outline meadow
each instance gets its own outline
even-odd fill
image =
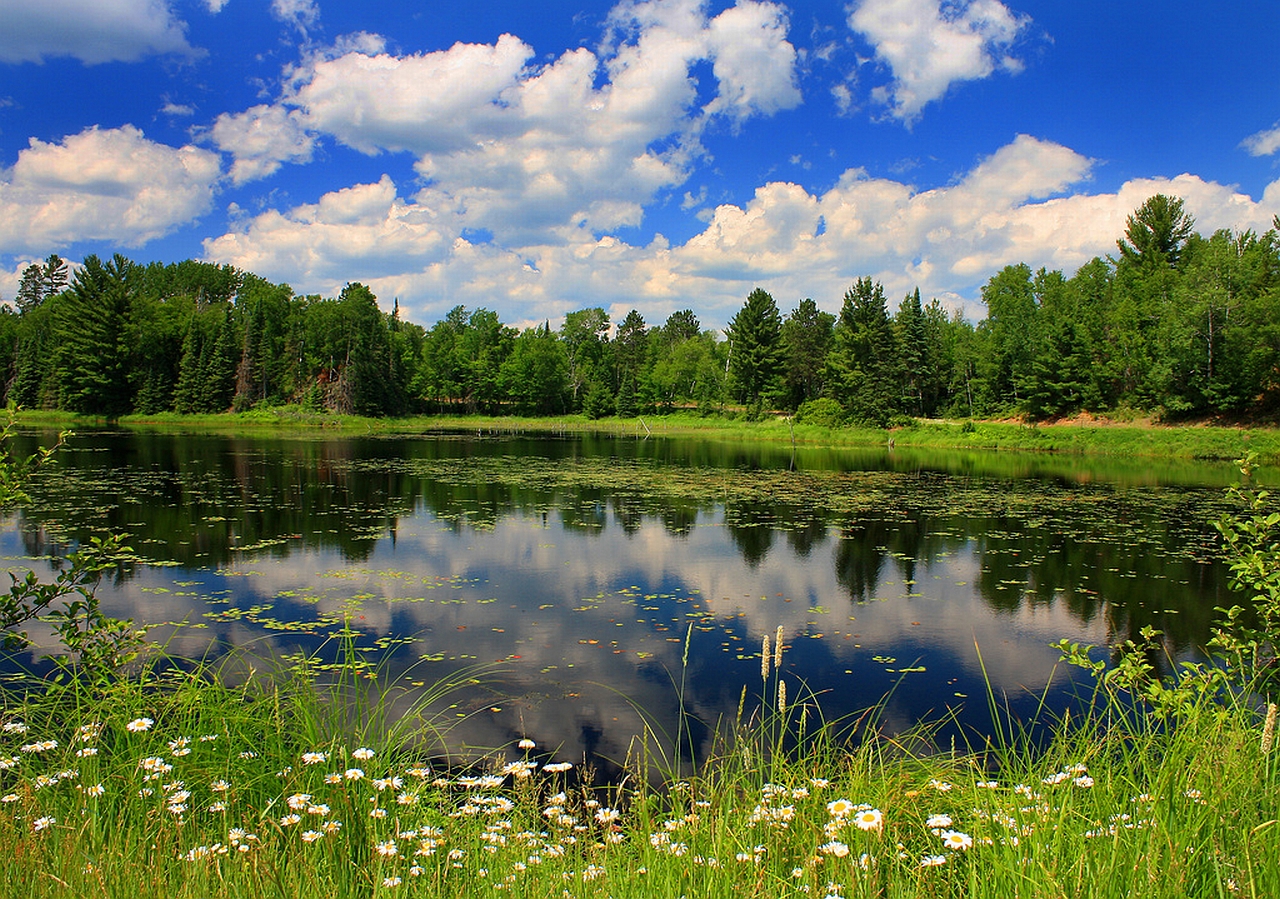
[[[387,720],[377,699],[353,700],[356,669],[282,681],[256,678],[232,688],[212,671],[168,669],[92,685],[72,680],[23,692],[11,683],[0,728],[0,871],[7,895],[173,897],[246,896],[691,896],[1254,897],[1280,895],[1280,868],[1274,721],[1249,702],[1204,694],[1169,715],[1100,703],[1107,686],[1062,724],[1049,746],[1030,747],[1013,731],[976,746],[936,750],[926,730],[883,739],[869,710],[856,745],[837,744],[813,697],[777,676],[778,651],[765,642],[760,685],[772,703],[763,719],[736,722],[731,738],[695,776],[665,777],[675,760],[651,753],[639,734],[621,781],[602,786],[554,750],[525,740],[496,750],[489,764],[459,770],[431,751],[432,720]]]

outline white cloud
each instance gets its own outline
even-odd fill
[[[226,5],[229,0],[205,0],[205,4],[208,11],[212,14],[218,14]]]
[[[1243,140],[1242,145],[1252,156],[1268,156],[1280,151],[1280,123],[1270,128],[1256,133]]]
[[[460,149],[504,129],[498,123],[504,117],[503,92],[512,87],[534,50],[516,38],[504,34],[494,45],[456,44],[448,50],[402,57],[351,50],[333,58],[319,57],[294,73],[294,87],[285,98],[285,105],[303,110],[309,127],[331,134],[341,142],[368,155],[385,150],[421,153]]]
[[[430,325],[456,304],[495,309],[503,320],[516,325],[556,318],[574,309],[601,304],[618,320],[633,306],[654,324],[678,308],[695,307],[708,327],[723,327],[755,285],[770,290],[784,310],[808,295],[833,312],[852,280],[865,275],[883,282],[892,302],[918,285],[926,299],[936,297],[978,319],[984,312],[976,297],[982,284],[1003,266],[1019,262],[1072,272],[1095,256],[1113,254],[1127,216],[1154,192],[1181,196],[1204,234],[1220,228],[1267,230],[1280,183],[1273,184],[1260,202],[1194,175],[1134,180],[1109,193],[1084,193],[1094,163],[1067,147],[1023,135],[1000,148],[953,183],[926,191],[852,168],[826,192],[814,194],[793,183],[763,184],[747,204],[717,206],[703,231],[677,247],[660,236],[644,247],[575,228],[543,241],[472,243],[462,235],[467,219],[428,190],[405,200],[389,178],[326,195],[319,202],[249,218],[234,231],[205,243],[205,258],[241,266],[309,293],[334,294],[350,279],[368,283],[385,301],[398,297],[407,318]]]
[[[196,218],[208,210],[221,169],[217,154],[192,146],[175,148],[149,141],[136,127],[126,125],[116,129],[89,128],[56,144],[31,139],[13,167],[0,175],[0,252],[42,252],[80,240],[108,240],[130,247],[139,246]]]
[[[975,301],[979,286],[1003,266],[1019,262],[1071,272],[1095,256],[1113,254],[1127,216],[1154,192],[1182,196],[1204,234],[1220,228],[1265,230],[1270,208],[1225,186],[1190,175],[1129,181],[1114,193],[1062,195],[1089,180],[1092,162],[1069,148],[1023,135],[997,151],[952,185],[919,192],[904,182],[872,178],[852,169],[830,190],[815,197],[794,185],[772,184],[761,187],[746,206],[721,206],[707,229],[671,254],[677,276],[706,277],[736,286],[737,305],[756,282],[774,291],[780,305],[808,295],[834,310],[844,289],[857,277],[868,275],[883,282],[892,300],[919,285],[924,296],[949,297],[976,318],[983,313]],[[820,220],[826,228],[814,237]]]
[[[941,0],[861,0],[850,10],[849,27],[865,36],[874,45],[877,58],[889,66],[893,74],[893,84],[873,90],[873,98],[889,105],[892,115],[909,123],[918,118],[926,104],[943,96],[954,82],[986,78],[998,69],[1020,72],[1022,64],[1006,51],[1030,21],[1014,13],[997,0],[960,0],[945,3]]]
[[[437,224],[432,209],[400,200],[393,181],[384,175],[378,183],[358,185],[323,195],[317,203],[298,206],[284,213],[275,210],[255,216],[238,229],[205,241],[205,258],[224,260],[273,280],[286,280],[304,292],[334,293],[333,288],[350,280],[371,281],[407,270],[419,269],[443,257],[450,239]]]
[[[319,22],[320,10],[316,0],[272,0],[272,13],[279,20],[298,29],[304,35]]]
[[[798,106],[802,99],[795,78],[796,51],[786,38],[788,24],[784,9],[772,3],[759,3],[743,0],[712,19],[708,26],[708,47],[713,60],[713,71],[719,83],[719,94],[708,108],[709,112],[724,112],[736,118],[743,118],[756,113],[768,114]]]
[[[42,0],[28,3],[13,2],[0,3],[0,63],[41,62],[50,57],[74,57],[89,65],[117,61],[132,62],[148,56],[172,54],[187,57],[201,55],[187,43],[184,22],[175,16],[167,0]]]
[[[690,0],[656,0],[619,5],[610,15],[605,43],[598,51],[576,48],[545,64],[534,64],[535,50],[514,36],[504,34],[491,44],[457,44],[444,50],[403,56],[388,54],[377,36],[359,35],[313,55],[290,72],[278,107],[290,110],[291,127],[305,128],[307,134],[328,135],[363,153],[407,152],[417,156],[416,170],[427,184],[414,201],[456,221],[456,228],[484,228],[510,244],[564,241],[581,229],[601,231],[640,223],[645,205],[686,181],[692,162],[703,152],[698,138],[708,119],[719,115],[734,122],[797,105],[796,51],[786,39],[787,20],[779,5],[745,0],[710,19],[701,4]],[[692,67],[710,61],[717,89],[700,102]],[[263,174],[301,132],[291,130],[282,148],[257,155]],[[257,171],[245,158],[245,178]]]
[[[301,163],[311,161],[316,139],[304,129],[299,113],[276,106],[259,105],[239,114],[233,115],[224,113],[218,117],[210,131],[212,139],[220,149],[233,155],[234,161],[230,173],[231,180],[238,185],[268,176],[278,170],[283,162]]]

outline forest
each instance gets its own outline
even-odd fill
[[[0,307],[0,363],[7,400],[22,406],[115,417],[127,414],[215,413],[289,404],[343,413],[382,416],[437,412],[502,414],[624,416],[686,408],[756,417],[781,412],[815,423],[887,426],[907,418],[1021,416],[1036,420],[1128,409],[1173,420],[1215,416],[1270,418],[1280,405],[1280,215],[1265,234],[1220,230],[1203,237],[1179,198],[1156,194],[1129,216],[1115,256],[1096,257],[1071,275],[1015,263],[994,274],[980,291],[987,317],[975,324],[912,291],[891,314],[884,287],[861,277],[847,289],[837,315],[808,298],[784,315],[768,291],[753,289],[722,334],[703,328],[692,310],[677,311],[658,325],[633,310],[615,324],[600,306],[572,311],[556,331],[548,323],[519,332],[486,308],[456,307],[429,329],[400,319],[398,303],[385,313],[367,286],[350,282],[336,298],[309,297],[234,267],[195,261],[141,264],[118,254],[106,262],[91,255],[75,270],[55,254],[24,269],[14,302]]]

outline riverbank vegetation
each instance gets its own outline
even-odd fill
[[[761,719],[736,722],[731,741],[697,773],[679,773],[637,739],[622,782],[602,786],[554,749],[525,742],[494,749],[488,766],[452,770],[406,719],[393,728],[376,714],[342,715],[346,695],[324,679],[226,686],[213,672],[169,673],[97,686],[7,693],[0,745],[0,875],[22,896],[500,896],[647,897],[660,895],[1074,897],[1270,896],[1280,891],[1280,832],[1273,722],[1239,697],[1226,702],[1204,696],[1158,718],[1147,708],[1125,716],[1095,705],[1063,725],[1051,745],[1035,750],[1013,734],[938,753],[924,728],[908,736],[877,736],[873,715],[863,720],[856,748],[835,744],[836,727],[818,728],[819,699],[775,678],[767,654],[762,684],[773,709]]]
[[[346,414],[395,417],[407,413],[627,417],[693,409],[703,414],[741,411],[755,419],[774,411],[823,428],[855,423],[880,428],[914,419],[1023,417],[1034,422],[1085,413],[1272,422],[1280,395],[1280,231],[1198,234],[1177,198],[1155,195],[1132,214],[1113,258],[1095,258],[1071,275],[1015,263],[992,275],[981,291],[987,317],[976,324],[913,291],[892,312],[882,284],[858,278],[841,298],[802,299],[786,314],[765,290],[753,290],[723,333],[704,329],[693,310],[676,310],[660,325],[632,310],[616,322],[599,306],[572,311],[555,331],[547,322],[519,331],[486,309],[454,308],[430,328],[401,319],[397,301],[384,313],[371,289],[352,282],[335,298],[302,295],[251,273],[207,263],[141,264],[118,255],[105,262],[91,255],[74,272],[56,255],[26,268],[13,307],[0,314],[0,367],[8,400],[32,409],[55,409],[106,416],[211,413],[287,405]]]
[[[304,436],[329,435],[517,434],[594,435],[623,439],[682,438],[816,448],[878,448],[1023,452],[1089,456],[1227,461],[1251,451],[1268,466],[1280,462],[1280,431],[1270,427],[1236,427],[1202,424],[1167,425],[1090,417],[1054,423],[970,420],[907,420],[888,428],[846,423],[818,423],[781,415],[748,422],[740,415],[701,415],[693,411],[620,418],[591,419],[583,414],[539,417],[521,416],[449,415],[382,417],[346,415],[294,406],[260,407],[243,413],[124,415],[112,423],[134,429],[153,429],[181,433],[245,433],[266,432]],[[50,410],[21,410],[17,419],[25,428],[51,430],[103,426],[109,419]]]

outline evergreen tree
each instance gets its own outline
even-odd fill
[[[1020,407],[1023,403],[1034,353],[1034,333],[1037,307],[1030,268],[1024,264],[1008,265],[991,278],[982,289],[982,298],[987,307],[987,317],[979,326],[986,339],[985,378],[991,401],[998,406]]]
[[[205,345],[207,350],[202,361],[198,403],[199,411],[207,413],[220,413],[230,410],[235,393],[236,377],[240,341],[233,314],[233,306],[222,302],[215,336],[211,344],[207,341]]]
[[[265,342],[262,299],[258,298],[251,304],[245,323],[239,362],[236,369],[235,388],[232,407],[238,412],[251,408],[265,398],[265,367],[263,363],[263,351]]]
[[[888,313],[882,284],[862,277],[846,292],[834,335],[833,348],[828,360],[828,390],[855,420],[877,426],[887,426],[894,414],[900,412],[901,393],[899,383],[901,367],[896,337]]]
[[[174,392],[173,409],[180,414],[189,414],[202,411],[200,394],[205,341],[200,313],[193,310],[188,322],[182,345],[178,377]]]
[[[60,307],[55,328],[57,343],[54,359],[62,407],[71,411],[117,416],[130,411],[129,367],[130,355],[126,339],[126,326],[135,265],[117,253],[105,266],[95,254],[87,257],[72,282]]]
[[[640,384],[647,374],[649,344],[648,335],[643,316],[633,308],[619,325],[614,342],[615,379],[617,386],[616,412],[619,416],[626,417],[634,416],[638,410],[638,399]]]
[[[789,409],[796,410],[805,402],[823,396],[825,361],[830,351],[834,337],[835,316],[820,310],[812,299],[805,298],[784,319],[781,329],[783,364],[784,402]]]
[[[902,370],[902,409],[913,415],[922,416],[926,414],[926,386],[929,376],[930,349],[927,340],[925,317],[918,286],[912,294],[908,294],[901,303],[895,320]]]
[[[1125,238],[1117,241],[1123,262],[1145,269],[1177,266],[1180,260],[1181,249],[1194,232],[1194,220],[1185,212],[1183,199],[1157,193],[1146,200],[1126,221]]]
[[[743,306],[730,322],[726,332],[729,343],[729,376],[735,398],[746,405],[752,418],[762,413],[764,405],[777,395],[782,367],[781,319],[773,296],[757,287],[748,296]]]
[[[25,313],[39,306],[47,300],[59,294],[66,288],[69,278],[68,265],[57,254],[51,254],[46,260],[44,264],[34,263],[24,269],[15,301],[20,312]]]

